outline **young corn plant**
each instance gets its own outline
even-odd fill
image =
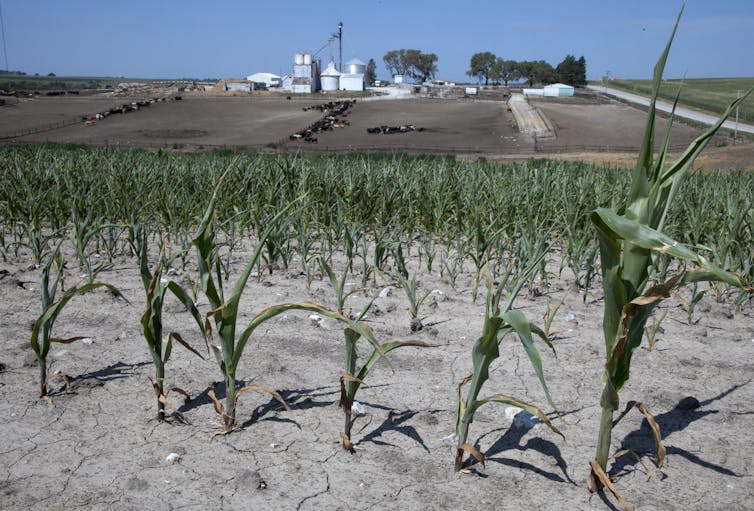
[[[118,289],[109,284],[95,281],[96,274],[92,275],[90,279],[86,284],[73,286],[64,290],[64,258],[60,251],[60,242],[52,253],[42,269],[41,290],[41,313],[34,323],[30,340],[31,346],[38,359],[40,374],[40,397],[48,396],[48,384],[51,379],[61,375],[54,373],[48,376],[47,357],[52,343],[59,343],[68,344],[86,337],[80,336],[68,338],[57,338],[52,336],[52,330],[56,320],[64,308],[73,297],[101,287],[105,287],[116,296],[125,299]],[[59,289],[63,295],[57,297]]]
[[[339,404],[344,413],[344,430],[340,434],[343,448],[351,452],[355,450],[351,437],[352,428],[355,421],[366,414],[354,399],[359,388],[376,362],[392,350],[403,347],[434,347],[438,345],[415,341],[396,341],[380,343],[376,339],[372,330],[363,320],[373,302],[369,302],[359,314],[346,314],[344,310],[346,300],[360,289],[345,292],[346,270],[339,279],[330,266],[324,259],[319,259],[323,271],[328,277],[336,295],[337,311],[329,311],[325,309],[318,312],[345,324],[344,333],[346,351],[345,372],[340,378],[340,399]],[[373,351],[360,368],[357,349],[358,341],[362,338],[372,346]]]
[[[178,283],[163,278],[163,269],[165,246],[163,241],[158,261],[152,274],[149,268],[147,249],[147,231],[141,230],[139,234],[141,240],[138,244],[139,250],[138,254],[140,266],[140,272],[146,295],[146,308],[141,318],[142,331],[155,367],[155,378],[152,382],[157,400],[157,417],[158,421],[164,421],[168,395],[172,391],[188,396],[185,391],[177,387],[172,387],[166,390],[164,386],[165,378],[165,366],[170,357],[174,340],[191,352],[203,359],[202,355],[182,338],[179,333],[173,331],[163,336],[163,324],[162,320],[163,308],[168,290],[180,301],[195,320],[201,332],[205,332],[201,316],[190,295]]]
[[[409,303],[410,327],[411,332],[416,332],[422,330],[424,326],[422,320],[419,316],[419,310],[421,306],[431,293],[431,289],[426,291],[420,295],[417,294],[417,283],[415,274],[413,274],[409,280],[403,273],[399,273],[399,278],[401,286],[407,296]]]
[[[672,115],[656,159],[654,153],[655,103],[668,53],[682,13],[682,7],[670,38],[655,67],[653,91],[646,127],[637,163],[633,171],[630,190],[624,206],[619,212],[604,208],[597,209],[590,215],[599,240],[605,305],[603,320],[606,360],[602,378],[603,390],[600,402],[602,413],[596,453],[587,482],[590,491],[598,491],[605,487],[625,506],[625,502],[617,495],[606,472],[610,454],[612,430],[615,424],[614,415],[620,404],[619,393],[629,379],[632,354],[642,341],[645,325],[651,313],[660,301],[670,296],[672,290],[685,283],[704,281],[721,281],[740,288],[747,287],[738,276],[723,270],[662,232],[670,205],[675,201],[679,186],[695,159],[733,110],[750,92],[730,104],[717,123],[694,141],[672,165],[667,164],[667,152],[672,121]],[[687,264],[691,269],[682,271],[664,283],[647,288],[653,253],[666,254]],[[659,432],[654,432],[658,446],[657,465],[662,466],[664,456],[659,441]],[[637,407],[652,424],[651,417],[643,405],[632,401],[627,408]]]
[[[645,327],[645,333],[647,340],[647,351],[651,352],[659,341],[664,340],[656,335],[663,331],[661,325],[668,313],[668,309],[665,309],[659,318],[655,319],[655,320],[651,326]]]
[[[277,226],[278,221],[292,207],[293,202],[268,221],[266,229],[260,233],[256,248],[247,264],[232,289],[229,296],[225,297],[224,282],[216,234],[215,207],[220,189],[226,177],[235,164],[235,159],[219,179],[199,227],[194,237],[193,242],[197,251],[201,288],[209,302],[211,309],[207,314],[204,321],[204,330],[209,348],[215,356],[223,374],[226,391],[226,401],[224,406],[216,397],[212,389],[209,393],[216,411],[223,419],[224,432],[229,433],[237,429],[236,416],[237,400],[241,393],[248,391],[260,391],[270,394],[283,404],[286,409],[291,410],[279,394],[271,388],[249,385],[237,390],[236,372],[247,341],[255,328],[265,321],[288,309],[270,308],[257,315],[240,337],[236,338],[237,317],[239,312],[239,304],[244,290],[253,268],[258,263],[267,238]],[[216,342],[213,334],[212,323],[214,323],[217,337]]]
[[[549,296],[548,298],[547,309],[543,316],[543,332],[548,339],[552,339],[560,333],[560,331],[551,331],[553,321],[563,303],[568,295],[568,291],[563,295],[560,301],[553,305]]]
[[[556,410],[544,378],[541,358],[533,340],[532,333],[536,334],[554,351],[553,347],[545,334],[540,328],[529,322],[521,312],[512,309],[513,302],[530,276],[534,273],[545,256],[543,251],[539,256],[532,260],[526,268],[513,278],[506,301],[501,305],[502,294],[512,274],[512,266],[508,268],[496,290],[488,267],[485,271],[487,293],[483,331],[472,349],[473,373],[464,379],[458,386],[458,400],[455,439],[456,443],[455,472],[460,471],[464,465],[464,454],[468,453],[484,465],[485,456],[467,441],[469,429],[475,413],[482,405],[495,402],[519,407],[536,416],[546,425],[555,432],[563,436],[541,409],[513,396],[498,394],[479,400],[479,393],[489,377],[489,366],[499,355],[499,345],[508,334],[515,332],[522,343],[529,359],[544,390],[546,398],[552,408]],[[462,398],[463,386],[469,384],[466,399]]]

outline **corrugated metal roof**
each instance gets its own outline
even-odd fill
[[[362,61],[357,58],[354,58],[345,63],[347,64],[345,65],[359,65],[366,66],[366,64]]]

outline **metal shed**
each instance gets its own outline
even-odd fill
[[[544,87],[544,96],[549,97],[570,97],[574,95],[574,87],[565,84],[559,83],[554,84],[550,85]]]

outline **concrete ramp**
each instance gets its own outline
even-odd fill
[[[552,138],[556,137],[555,133],[544,115],[541,111],[531,106],[523,94],[516,93],[511,95],[508,105],[516,121],[519,131],[529,135],[537,139]]]

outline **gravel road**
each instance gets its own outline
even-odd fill
[[[589,85],[588,88],[633,103],[645,106],[649,106],[649,98],[615,89],[601,86]],[[676,116],[688,119],[705,124],[712,125],[717,122],[718,117],[692,110],[678,105],[675,112]],[[672,103],[658,99],[656,103],[656,108],[661,111],[668,112],[672,111]],[[754,134],[754,126],[738,122],[738,131]],[[737,128],[734,120],[728,120],[723,123],[724,128],[733,130]]]

